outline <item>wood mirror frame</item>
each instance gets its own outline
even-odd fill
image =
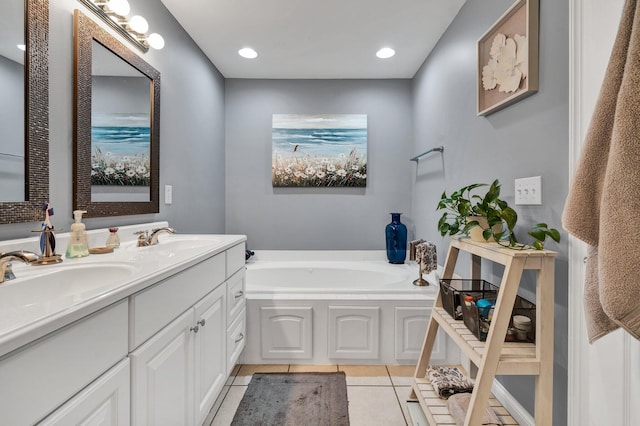
[[[95,22],[77,9],[74,13],[75,60],[74,117],[73,205],[74,210],[86,210],[85,217],[100,217],[155,213],[159,213],[159,130],[160,108],[160,73]],[[92,142],[91,129],[92,97],[92,46],[94,40],[99,43],[150,79],[150,188],[149,201],[130,201],[100,202],[92,201],[91,180],[91,148]]]
[[[25,119],[23,124],[25,128],[25,201],[11,202],[0,202],[0,224],[16,223],[38,221],[43,218],[42,205],[43,201],[48,201],[49,193],[49,107],[48,62],[49,14],[49,0],[25,0],[25,43],[27,47],[25,58]]]

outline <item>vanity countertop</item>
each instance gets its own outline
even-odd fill
[[[20,347],[116,302],[245,241],[245,235],[184,234],[161,234],[158,245],[146,247],[136,247],[136,241],[125,241],[112,253],[96,254],[76,259],[66,259],[60,264],[41,266],[26,265],[19,262],[12,264],[16,278],[0,285],[0,357]]]

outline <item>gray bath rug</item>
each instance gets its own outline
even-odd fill
[[[232,426],[335,426],[349,426],[349,421],[346,380],[343,371],[334,373],[264,373],[254,374],[245,393],[232,422]]]

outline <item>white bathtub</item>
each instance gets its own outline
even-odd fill
[[[401,298],[416,297],[427,299],[433,298],[437,284],[435,273],[423,276],[431,285],[423,287],[414,286],[412,283],[418,276],[417,268],[409,265],[392,265],[382,261],[272,261],[258,261],[247,266],[247,296],[251,298],[279,298],[297,296],[329,298],[356,298],[364,296],[397,297]]]
[[[328,364],[352,362],[368,364],[411,364],[418,358],[431,309],[437,293],[438,280],[436,272],[423,276],[431,285],[419,287],[412,284],[418,277],[418,269],[414,262],[401,265],[388,264],[384,251],[256,251],[255,256],[247,263],[246,280],[247,312],[247,346],[241,360],[246,363],[289,363]],[[444,342],[439,337],[432,360],[444,360],[446,355]]]

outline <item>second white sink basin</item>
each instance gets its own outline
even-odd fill
[[[129,249],[136,251],[153,253],[162,256],[173,256],[181,254],[188,254],[188,252],[195,251],[199,252],[210,248],[212,249],[221,244],[223,240],[213,235],[196,235],[182,234],[176,235],[162,234],[157,245],[145,247],[132,247]]]

